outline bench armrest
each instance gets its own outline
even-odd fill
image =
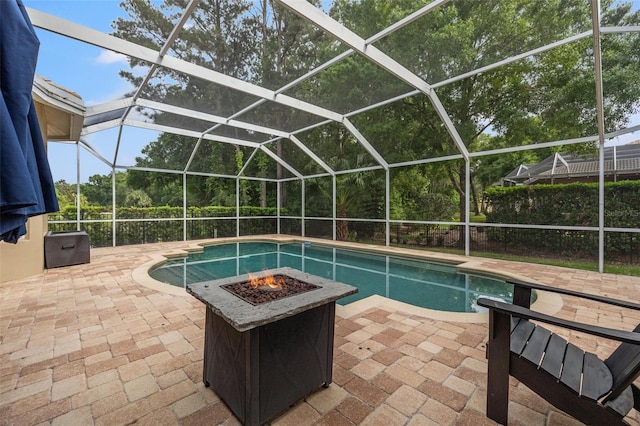
[[[477,300],[478,305],[494,310],[501,313],[511,315],[516,317],[538,321],[577,331],[622,342],[628,343],[636,345],[640,345],[640,333],[638,332],[619,330],[598,326],[580,323],[540,313],[521,306],[516,305],[483,298]]]
[[[517,288],[532,290],[538,290],[551,292],[586,299],[607,304],[626,308],[634,310],[640,310],[640,304],[628,301],[620,300],[593,294],[579,292],[566,289],[558,288],[545,285],[510,279],[509,278],[506,282],[514,285],[514,293],[519,289]]]

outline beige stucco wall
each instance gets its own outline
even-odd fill
[[[27,234],[19,240],[17,244],[11,244],[4,242],[0,242],[0,283],[12,280],[23,278],[41,273],[44,269],[44,235],[47,231],[47,214],[30,218],[27,223]],[[42,104],[36,102],[36,107],[44,140],[47,140],[44,109]]]
[[[17,244],[9,244],[4,242],[0,242],[0,283],[12,280],[19,279],[41,273],[44,269],[44,234],[46,233],[47,225],[46,215],[31,217],[27,223],[27,234],[19,240]]]

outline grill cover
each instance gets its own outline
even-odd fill
[[[45,263],[46,268],[52,268],[86,263],[90,263],[90,253],[89,238],[87,233],[83,231],[48,231],[44,239]]]

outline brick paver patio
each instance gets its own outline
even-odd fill
[[[158,255],[192,245],[188,243],[164,243],[151,245],[93,249],[90,264],[46,270],[42,275],[0,284],[0,425],[192,425],[239,424],[224,403],[202,383],[204,306],[188,294],[167,294],[142,285],[132,278],[132,272]],[[485,417],[486,379],[485,345],[488,326],[482,322],[460,322],[423,316],[381,303],[349,317],[349,309],[337,310],[333,384],[307,397],[271,423],[275,426],[328,425],[472,425],[495,424]],[[504,261],[476,259],[478,267],[518,274],[546,284],[640,301],[640,278]],[[510,425],[568,425],[580,423],[558,411],[511,378]],[[560,316],[631,330],[640,320],[640,313],[600,307],[588,302],[565,299]],[[616,343],[568,332],[566,336],[581,346],[604,357]],[[635,412],[627,421],[640,426],[640,416]]]

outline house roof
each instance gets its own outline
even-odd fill
[[[599,172],[599,159],[597,155],[591,156],[562,153],[556,153],[537,163],[520,165],[503,178],[503,183],[520,184],[532,184],[556,178],[572,178],[598,176]],[[604,147],[604,170],[606,175],[615,174],[619,175],[640,174],[640,140],[625,145],[608,147]]]
[[[49,79],[37,74],[36,73],[34,80],[32,91],[34,100],[44,106],[44,114],[46,115],[47,139],[57,141],[74,141],[78,139],[82,130],[85,111],[85,107],[84,102],[79,94],[57,84]]]

